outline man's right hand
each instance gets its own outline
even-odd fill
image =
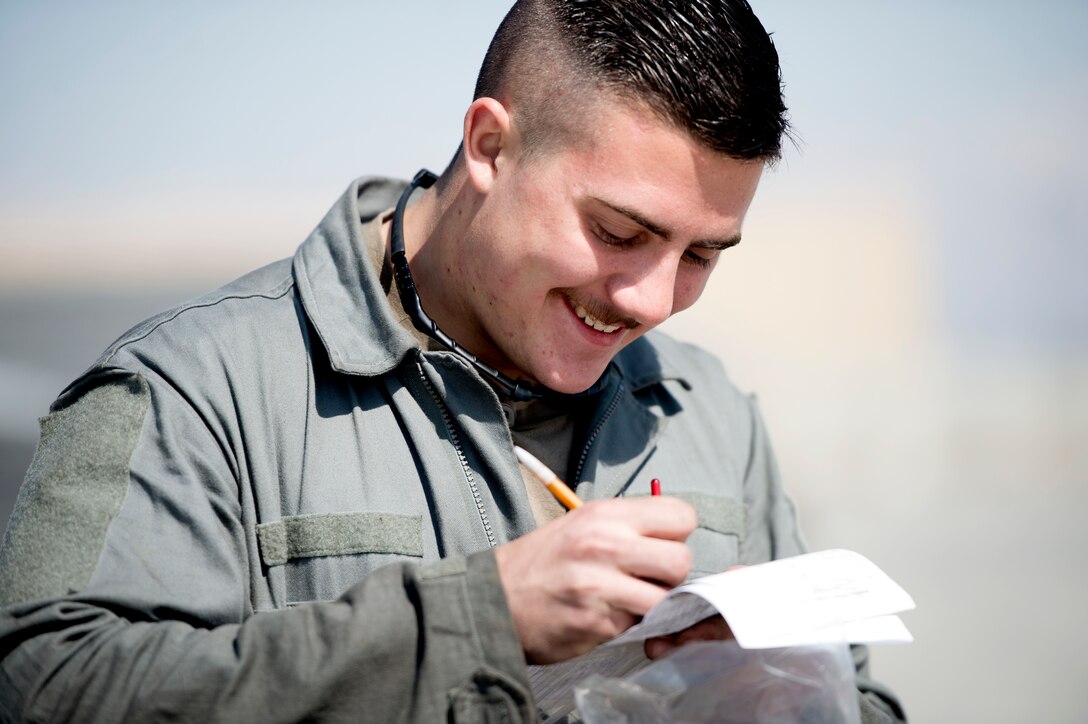
[[[669,589],[683,582],[691,566],[691,552],[684,542],[698,522],[693,507],[670,496],[593,501],[536,530],[496,549],[496,558],[510,610],[529,664],[553,663],[577,656],[627,629],[664,597]]]

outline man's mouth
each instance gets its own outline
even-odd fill
[[[580,304],[572,303],[572,306],[575,313],[585,324],[600,332],[607,334],[612,334],[626,325],[618,324],[607,324],[593,316]]]

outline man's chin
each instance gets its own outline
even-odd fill
[[[593,387],[604,373],[604,369],[598,372],[589,371],[585,374],[574,375],[566,374],[544,375],[538,383],[556,392],[570,395],[582,393]]]

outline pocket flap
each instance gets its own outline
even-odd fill
[[[688,502],[696,509],[698,516],[698,526],[719,533],[737,536],[743,545],[747,528],[747,508],[743,503],[732,498],[696,492],[678,492],[669,494]]]
[[[257,535],[262,561],[268,566],[282,565],[292,559],[363,553],[388,553],[419,557],[423,557],[422,530],[422,516],[372,512],[341,512],[333,513],[286,516],[280,520],[257,525]]]

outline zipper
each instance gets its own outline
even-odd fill
[[[446,428],[449,434],[482,522],[487,538],[490,547],[495,547],[497,542],[478,487],[457,433],[453,425],[451,415],[448,408],[439,396],[433,386],[427,378],[421,364],[417,359],[417,366],[422,382],[441,413]]]
[[[585,445],[583,447],[573,481],[574,486],[578,485],[582,478],[582,473],[589,451],[604,425],[618,405],[623,389],[623,383],[621,379],[621,383],[617,387],[616,392],[604,414],[594,427],[592,433],[587,437]]]

